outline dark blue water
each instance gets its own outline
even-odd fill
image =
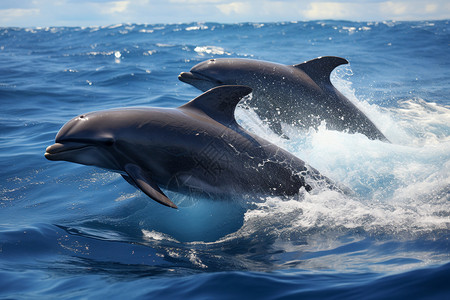
[[[312,22],[225,25],[221,24],[130,25],[84,28],[0,28],[0,298],[73,298],[262,299],[336,298],[357,299],[422,298],[441,299],[450,298],[450,97],[450,21],[365,23],[324,21]],[[237,117],[243,126],[289,150],[331,178],[351,188],[356,195],[348,196],[329,191],[283,199],[272,197],[256,201],[231,194],[229,201],[217,201],[169,192],[169,196],[181,209],[175,210],[159,205],[125,182],[119,175],[95,168],[64,162],[49,162],[42,156],[61,126],[72,117],[85,112],[118,107],[145,106],[176,107],[198,95],[199,90],[178,81],[177,75],[201,61],[214,57],[244,57],[293,64],[324,55],[342,56],[350,61],[350,66],[340,66],[332,75],[334,85],[365,112],[393,143],[389,144],[323,128],[316,131],[303,132],[294,128],[284,128],[290,140],[280,139],[261,122],[253,111],[238,109]]]

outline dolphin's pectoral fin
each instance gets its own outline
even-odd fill
[[[148,196],[152,199],[164,205],[174,208],[178,208],[160,189],[156,183],[148,176],[144,173],[140,167],[134,164],[125,164],[125,170],[128,175],[130,180],[141,190]],[[130,182],[129,180],[126,181]]]
[[[242,98],[251,93],[252,89],[248,86],[234,85],[225,85],[217,87],[211,89],[187,103],[179,107],[180,109],[184,109],[200,111],[209,116],[209,117],[226,125],[234,124],[236,121],[234,115],[235,108]]]
[[[308,61],[303,63],[294,65],[294,67],[301,69],[303,71],[315,81],[324,81],[331,84],[330,79],[330,75],[333,70],[338,66],[343,64],[347,64],[349,63],[346,59],[338,57],[330,56],[325,56],[323,57],[319,57]]]

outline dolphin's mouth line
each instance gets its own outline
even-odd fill
[[[70,142],[68,143],[56,143],[46,148],[45,157],[48,158],[58,154],[81,150],[82,149],[90,147],[91,145],[83,143]]]
[[[194,71],[189,71],[191,72],[183,72],[178,76],[179,80],[180,80],[187,83],[198,80],[199,81],[205,81],[212,82],[218,85],[223,85],[223,82],[220,81],[214,78],[207,76],[204,75]]]

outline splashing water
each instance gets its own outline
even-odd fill
[[[343,183],[355,192],[356,196],[349,196],[330,191],[313,194],[304,193],[299,201],[295,199],[285,202],[275,198],[268,198],[266,202],[257,205],[256,209],[247,211],[246,222],[264,217],[265,221],[257,221],[264,225],[271,218],[276,220],[283,219],[281,230],[282,234],[305,232],[322,228],[331,229],[362,230],[370,234],[381,235],[386,234],[415,236],[439,230],[448,230],[450,223],[449,217],[450,205],[450,144],[448,136],[450,111],[448,107],[427,103],[420,99],[411,99],[400,102],[397,108],[385,109],[357,100],[348,81],[334,76],[333,80],[335,85],[380,127],[392,143],[370,140],[362,134],[350,134],[327,130],[325,124],[314,130],[304,132],[292,127],[284,126],[284,132],[289,139],[279,138],[266,127],[251,110],[238,110],[238,117],[243,126],[251,130],[258,128],[257,133],[290,151],[336,181]]]

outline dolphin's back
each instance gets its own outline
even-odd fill
[[[236,122],[234,115],[235,108],[241,99],[251,91],[248,87],[236,86],[223,86],[213,89],[182,106],[178,109],[195,113],[189,116],[194,119],[200,118],[205,127],[201,131],[215,134],[206,136],[197,144],[205,147],[196,153],[203,156],[197,159],[205,163],[197,165],[199,172],[209,172],[212,180],[219,179],[215,184],[242,191],[249,190],[263,194],[290,195],[296,194],[302,186],[308,191],[312,188],[306,181],[305,176],[311,181],[322,180],[329,187],[335,187],[332,181],[323,176],[316,170],[297,157],[264,139],[247,131]],[[204,120],[205,115],[218,123]],[[198,137],[203,135],[192,132]]]

